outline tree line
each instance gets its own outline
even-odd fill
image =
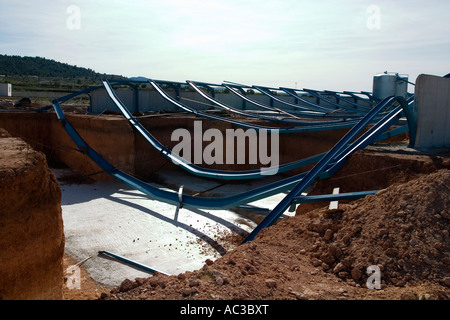
[[[34,76],[46,78],[73,78],[71,79],[80,78],[94,80],[98,80],[107,75],[98,73],[91,69],[71,65],[53,60],[40,57],[28,57],[0,55],[0,75],[9,76]],[[125,79],[122,76],[108,75],[108,78],[114,78]]]

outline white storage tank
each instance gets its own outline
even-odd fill
[[[407,98],[408,94],[407,92],[408,86],[408,75],[400,75],[397,73],[386,73],[375,75],[373,83],[373,93],[374,97],[381,100],[391,96],[399,96]]]

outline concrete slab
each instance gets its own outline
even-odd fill
[[[213,195],[219,197],[231,196],[237,194],[281,180],[282,178],[275,176],[268,176],[260,179],[256,179],[249,181],[237,181],[217,180],[205,179],[197,176],[193,176],[185,172],[168,170],[158,172],[158,176],[164,185],[169,185],[174,186],[183,185],[187,189],[202,196],[209,195]],[[271,210],[287,195],[287,191],[264,199],[255,201],[249,204],[259,208]],[[290,213],[286,213],[286,215],[291,215]]]
[[[450,79],[436,76],[422,74],[417,78],[415,91],[416,99],[414,107],[414,112],[417,118],[417,128],[415,148],[419,149],[450,148],[450,130],[448,125],[450,122]]]
[[[148,277],[149,273],[138,270],[128,265],[98,255],[98,251],[108,251],[165,273],[176,274],[200,269],[207,259],[215,260],[226,251],[234,248],[239,244],[229,240],[236,234],[247,235],[257,224],[244,215],[225,210],[193,210],[183,209],[179,210],[174,206],[155,201],[119,182],[99,182],[91,184],[66,184],[62,176],[72,174],[66,170],[52,170],[60,180],[62,192],[62,208],[66,240],[66,253],[78,262],[90,258],[82,264],[93,279],[105,286],[118,286],[126,278],[133,280],[138,277]],[[182,182],[191,190],[203,191],[215,186],[218,182],[207,181],[177,172],[168,172],[164,174],[166,180]],[[252,204],[271,209],[285,196],[281,194]],[[213,192],[220,195],[231,192],[237,192],[253,186],[242,184],[219,188]],[[264,183],[259,181],[254,184]]]

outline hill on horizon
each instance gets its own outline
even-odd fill
[[[0,55],[0,75],[11,77],[24,76],[34,76],[46,78],[81,78],[93,80],[99,80],[106,76],[112,79],[128,79],[120,75],[109,75],[98,73],[89,68],[75,66],[42,57],[16,56]]]

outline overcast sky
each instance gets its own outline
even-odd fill
[[[129,77],[144,76],[155,79],[180,81],[191,80],[219,83],[230,81],[247,84],[333,90],[372,91],[373,75],[386,71],[408,74],[413,83],[420,73],[443,75],[450,73],[450,0],[409,1],[367,0],[282,0],[278,1],[256,0],[201,1],[197,0],[132,0],[39,0],[0,0],[0,54],[38,56],[92,69],[100,73],[117,74]]]

